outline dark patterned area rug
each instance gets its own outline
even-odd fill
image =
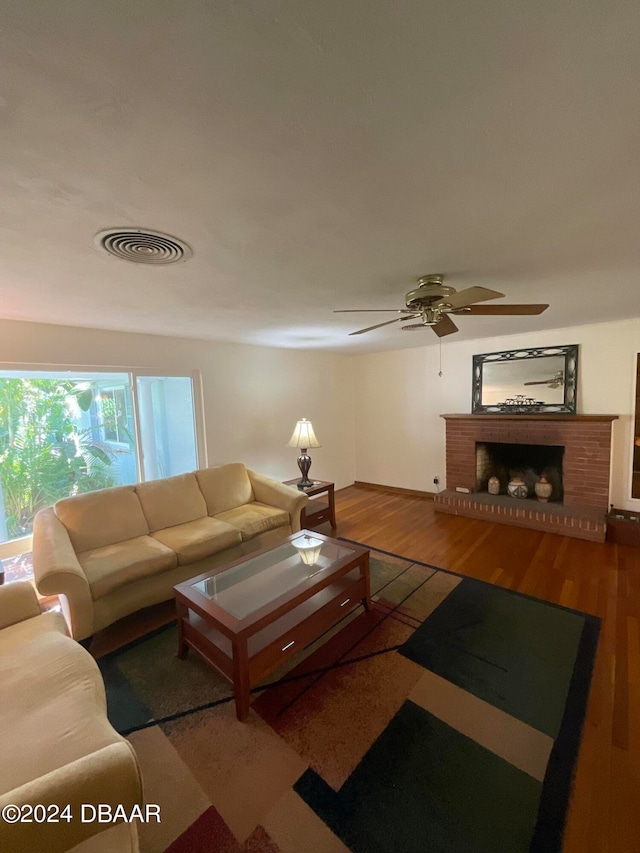
[[[183,662],[177,658],[177,631],[172,624],[101,659],[112,723],[134,744],[144,774],[146,801],[160,804],[162,823],[141,826],[141,853],[425,853],[512,853],[561,851],[563,831],[597,643],[599,619],[390,554],[371,551],[373,612],[355,611],[255,690],[248,722],[237,722],[231,688],[192,652]]]

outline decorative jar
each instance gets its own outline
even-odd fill
[[[519,477],[513,477],[511,481],[508,484],[507,491],[510,496],[516,498],[527,498],[528,494],[528,488],[524,481]]]
[[[489,494],[494,495],[498,495],[500,492],[500,482],[498,478],[494,476],[491,476],[488,481],[487,488]]]
[[[534,490],[539,501],[543,502],[547,502],[552,494],[553,486],[549,482],[544,474],[540,476],[540,480],[535,483]]]

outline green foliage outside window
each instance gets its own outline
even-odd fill
[[[110,470],[114,456],[105,443],[97,440],[92,429],[79,429],[69,404],[70,397],[75,397],[81,410],[88,411],[93,399],[92,389],[79,388],[71,381],[44,379],[0,379],[0,479],[8,537],[15,538],[30,533],[36,511],[63,497],[115,485],[116,481]]]

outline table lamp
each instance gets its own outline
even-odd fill
[[[295,447],[301,450],[301,454],[298,458],[297,462],[303,478],[296,484],[301,488],[308,488],[313,485],[313,481],[309,480],[308,474],[311,464],[311,459],[307,453],[307,448],[316,448],[321,446],[316,437],[311,422],[304,418],[297,422],[292,436],[287,446]]]

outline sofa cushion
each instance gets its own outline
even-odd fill
[[[268,506],[256,501],[218,514],[215,518],[233,525],[241,531],[243,542],[268,530],[288,525],[290,521],[289,514],[285,511]]]
[[[189,522],[207,515],[207,507],[194,473],[188,473],[167,478],[141,483],[135,487],[151,532]]]
[[[194,521],[157,531],[152,536],[176,553],[179,565],[186,565],[238,544],[242,541],[241,532],[235,527],[221,520],[214,519],[207,516]]]
[[[151,536],[141,536],[126,541],[78,553],[77,558],[84,571],[88,581],[92,597],[94,601],[125,585],[155,574],[175,568],[177,564],[176,554],[169,548]]]
[[[243,463],[229,463],[229,464],[213,468],[201,469],[195,472],[202,493],[206,502],[207,511],[210,516],[216,516],[225,511],[244,505],[254,500],[254,495],[246,468]]]
[[[148,534],[149,528],[134,486],[121,486],[87,493],[59,500],[55,505],[54,510],[56,515],[68,531],[74,550],[80,552],[131,539]]]

